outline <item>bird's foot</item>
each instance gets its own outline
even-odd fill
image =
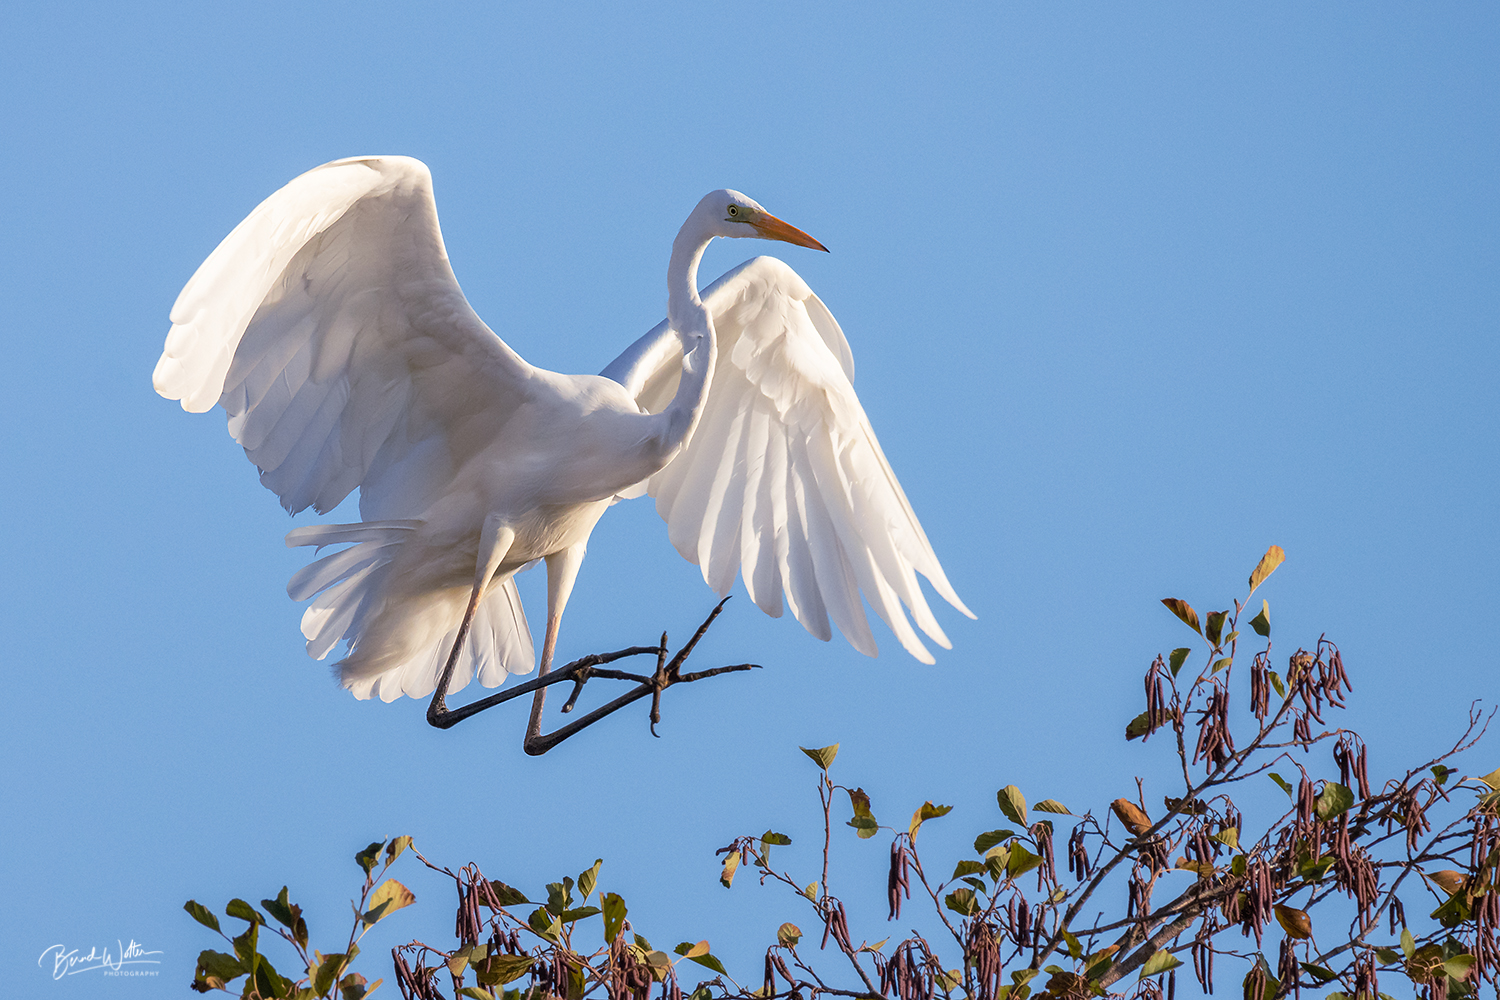
[[[660,721],[660,701],[662,692],[674,684],[692,682],[725,673],[758,669],[759,664],[736,664],[685,674],[681,673],[681,667],[722,610],[729,597],[720,601],[700,626],[693,637],[667,662],[668,638],[667,633],[663,632],[658,650],[657,669],[649,680],[652,693],[652,706],[649,717],[650,729],[653,736],[659,736],[655,727]]]

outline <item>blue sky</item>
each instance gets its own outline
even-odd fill
[[[1356,685],[1350,719],[1375,742],[1374,772],[1429,756],[1457,731],[1472,697],[1495,702],[1500,225],[1500,15],[1489,5],[952,5],[938,11],[859,5],[657,5],[648,13],[578,5],[24,5],[0,11],[4,342],[0,651],[9,690],[0,721],[0,820],[9,903],[0,910],[2,974],[30,997],[180,995],[209,936],[179,906],[292,891],[331,943],[355,884],[352,853],[373,839],[409,832],[426,855],[531,888],[605,858],[601,886],[625,895],[642,930],[669,941],[705,938],[742,968],[796,908],[769,889],[717,887],[713,849],[771,825],[794,836],[788,863],[814,868],[812,768],[795,746],[843,742],[835,777],[866,787],[887,822],[931,797],[958,807],[926,836],[937,855],[992,826],[1001,784],[1096,810],[1164,762],[1118,734],[1139,708],[1141,670],[1186,636],[1158,598],[1223,608],[1271,542],[1290,557],[1265,589],[1283,654],[1326,633],[1342,645]],[[299,172],[337,156],[404,152],[430,164],[450,257],[478,313],[529,361],[561,371],[596,371],[662,316],[669,240],[704,191],[734,186],[825,242],[832,254],[779,250],[839,317],[855,353],[861,399],[955,587],[980,620],[938,611],[955,648],[924,668],[884,633],[874,661],[735,600],[702,648],[700,663],[757,660],[766,670],[669,692],[659,741],[630,709],[535,761],[519,753],[525,713],[514,705],[441,734],[424,726],[421,704],[355,703],[304,652],[284,582],[305,560],[281,544],[289,522],[213,414],[191,416],[150,390],[170,304],[195,267],[254,205]],[[688,633],[713,602],[696,569],[674,554],[648,501],[618,506],[601,522],[563,627],[563,657]],[[51,981],[36,959],[47,945],[105,946],[132,938],[164,953],[159,979]],[[408,866],[420,906],[381,925],[384,945],[450,929],[448,888]],[[884,847],[847,838],[844,896],[878,917]],[[711,247],[705,278],[763,248]],[[540,573],[522,588],[539,623]],[[1493,743],[1470,771],[1500,764]]]

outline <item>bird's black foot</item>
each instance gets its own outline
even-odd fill
[[[647,694],[652,695],[652,706],[649,718],[651,733],[656,736],[655,726],[660,720],[660,697],[662,692],[674,684],[692,682],[725,673],[759,668],[758,664],[741,664],[718,667],[703,671],[683,673],[681,667],[724,607],[727,598],[717,605],[686,644],[668,659],[668,636],[663,632],[660,645],[653,647],[635,647],[616,653],[589,656],[569,663],[546,680],[573,680],[574,688],[561,711],[571,712],[586,683],[593,678],[621,679],[637,682],[637,687],[579,719],[551,733],[528,736],[523,745],[527,755],[540,755],[577,732]],[[598,664],[623,656],[653,652],[657,657],[657,668],[650,676],[609,669],[599,669]]]

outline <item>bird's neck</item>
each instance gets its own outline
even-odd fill
[[[697,272],[704,251],[713,237],[690,218],[674,241],[668,272],[668,321],[681,340],[684,355],[681,379],[675,396],[659,416],[665,420],[663,443],[673,450],[687,438],[700,415],[716,359],[716,347],[712,320],[697,291]]]

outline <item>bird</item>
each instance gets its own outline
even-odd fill
[[[539,561],[547,568],[547,616],[527,746],[535,745],[562,617],[596,523],[613,503],[650,494],[676,548],[722,597],[740,576],[751,601],[774,618],[788,611],[819,640],[831,638],[830,622],[863,654],[878,651],[861,600],[870,603],[911,656],[934,662],[911,622],[942,648],[952,647],[925,600],[917,574],[960,613],[973,617],[949,583],[855,396],[849,343],[830,311],[788,264],[766,255],[746,261],[700,291],[697,272],[705,249],[714,238],[761,238],[824,251],[825,246],[735,190],[716,190],[698,201],[671,246],[666,317],[597,375],[559,374],[531,365],[483,323],[462,293],[441,237],[430,170],[415,157],[367,156],[336,160],[301,174],[261,203],[210,254],[180,292],[153,382],[156,392],[196,414],[221,405],[232,436],[289,513],[331,511],[358,488],[360,522],[297,527],[285,537],[288,547],[313,547],[317,557],[288,581],[289,596],[310,602],[300,623],[309,655],[321,660],[343,641],[336,677],[358,699],[433,696],[428,721],[453,719],[444,697],[476,678],[488,688],[538,665],[514,575]]]

